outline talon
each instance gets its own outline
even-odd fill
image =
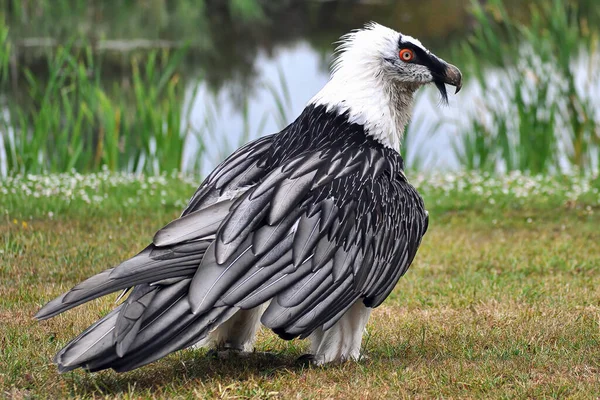
[[[241,352],[245,350],[243,347],[230,342],[225,342],[218,346],[217,345],[217,349],[221,351]]]
[[[303,365],[310,365],[314,364],[315,360],[315,356],[312,354],[304,354],[302,355],[296,359],[296,363]]]
[[[322,355],[304,354],[297,359],[297,363],[303,364],[306,365],[318,366],[322,366],[326,364],[324,356]]]
[[[232,357],[246,356],[248,354],[241,349],[236,347],[219,346],[210,350],[206,353],[206,357],[223,360],[228,359]]]

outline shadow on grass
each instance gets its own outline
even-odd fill
[[[174,391],[182,389],[190,390],[200,381],[204,382],[217,381],[226,385],[230,381],[240,382],[273,378],[282,374],[293,374],[307,368],[306,364],[298,361],[298,356],[288,352],[274,353],[252,353],[243,356],[233,355],[226,359],[220,359],[209,356],[202,350],[186,351],[157,361],[151,364],[129,372],[117,373],[111,370],[92,373],[77,371],[66,374],[63,378],[65,382],[71,389],[71,394],[75,396],[104,395],[115,395],[136,392]]]

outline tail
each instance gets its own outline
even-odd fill
[[[145,284],[136,286],[127,300],[106,316],[91,326],[65,346],[54,358],[60,372],[66,372],[80,367],[90,371],[95,371],[111,368],[119,372],[128,371],[152,362],[174,351],[188,347],[202,339],[211,331],[234,314],[239,309],[226,306],[214,308],[205,313],[196,315],[191,313],[187,298],[187,294],[191,279],[183,279],[178,282],[164,286],[152,286]]]
[[[247,267],[255,261],[250,252],[238,260],[236,252],[223,268],[217,268],[214,250],[205,261],[205,255],[223,221],[231,219],[230,212],[246,192],[265,172],[265,166],[258,162],[270,147],[273,135],[253,142],[238,150],[213,172],[195,194],[181,217],[173,221],[157,232],[151,245],[134,257],[118,266],[91,277],[43,307],[36,315],[39,320],[47,319],[88,301],[113,292],[132,289],[127,300],[106,316],[88,328],[63,348],[54,358],[60,371],[65,372],[79,367],[92,371],[112,368],[118,371],[127,371],[149,363],[170,353],[198,342],[239,310],[242,306],[222,302],[217,305],[218,296],[213,296],[213,292],[225,288]],[[202,310],[190,308],[190,290],[197,286],[203,289],[201,293],[210,294],[203,297]],[[219,257],[230,251],[235,253],[236,244],[231,240]],[[231,279],[216,284],[223,275]],[[250,279],[257,288],[262,282]],[[235,291],[233,298],[246,289]],[[263,246],[264,253],[271,248]],[[198,269],[203,269],[202,274],[197,274]],[[278,235],[271,235],[274,241]]]
[[[172,352],[189,346],[200,340],[221,323],[228,319],[239,308],[228,306],[220,306],[196,315],[191,312],[187,296],[192,277],[196,271],[211,240],[199,240],[162,247],[151,245],[134,257],[114,268],[106,270],[77,285],[70,291],[49,302],[35,316],[41,320],[47,319],[92,299],[124,289],[133,288],[127,300],[103,318],[92,325],[63,348],[54,359],[62,373],[79,367],[92,371],[110,368],[120,371],[127,371],[149,363]]]

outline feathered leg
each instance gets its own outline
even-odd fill
[[[247,310],[239,310],[229,319],[221,324],[204,339],[194,345],[195,348],[206,347],[218,350],[233,350],[245,352],[250,352],[253,350],[257,332],[260,327],[260,318],[269,303]]]
[[[325,330],[321,327],[317,328],[309,337],[311,341],[311,355],[302,358],[310,360],[313,364],[320,365],[332,362],[341,362],[349,360],[358,360],[360,356],[362,337],[371,312],[371,308],[366,307],[361,300],[357,300],[331,328]]]

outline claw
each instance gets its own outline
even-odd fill
[[[316,356],[312,354],[304,354],[297,358],[296,363],[301,364],[299,365],[314,366],[321,366],[325,364],[323,357]]]

